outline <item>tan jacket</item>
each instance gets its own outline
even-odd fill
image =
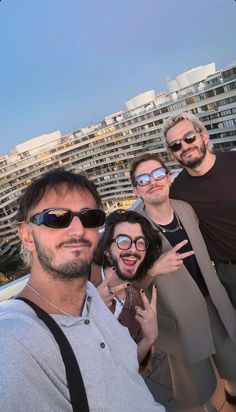
[[[182,360],[186,360],[192,363],[199,362],[215,352],[215,350],[208,313],[206,301],[195,282],[183,264],[180,269],[174,272],[157,276],[155,279],[157,285],[158,297],[158,314],[159,333],[157,345],[167,352]],[[198,226],[198,220],[195,213],[192,208],[188,203],[178,200],[171,200],[171,204],[178,215],[187,233],[196,257],[198,264],[206,283],[210,297],[217,310],[220,317],[230,337],[236,342],[236,313],[229,299],[227,294],[216,273],[208,254],[206,246]],[[160,233],[163,243],[163,252],[171,249],[171,245],[167,240],[162,233]],[[148,218],[143,208],[143,202],[135,210]]]

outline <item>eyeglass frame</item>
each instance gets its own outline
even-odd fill
[[[177,139],[171,143],[169,144],[167,141],[167,145],[168,149],[175,153],[181,150],[182,148],[182,141],[183,141],[187,144],[191,144],[195,142],[197,137],[197,133],[198,134],[202,132],[198,130],[194,131],[190,131],[186,133],[185,134],[181,139]],[[179,145],[179,148],[177,149],[173,149],[173,148],[175,145]],[[192,141],[188,141],[189,137],[191,140]]]
[[[151,180],[151,176],[155,181],[158,181],[163,179],[167,176],[168,172],[168,170],[164,167],[162,166],[154,169],[149,173],[143,173],[135,177],[136,186],[144,187],[145,186],[149,184],[150,184]],[[144,184],[141,184],[137,182],[137,179],[141,177],[142,176],[148,176],[149,180]],[[154,172],[158,170],[162,170],[164,171],[164,175],[158,178],[155,178],[153,175]]]
[[[84,228],[97,228],[102,226],[105,222],[106,215],[104,211],[100,209],[95,208],[91,209],[82,209],[82,210],[78,212],[74,212],[71,210],[67,208],[47,208],[42,211],[35,214],[31,216],[28,220],[28,222],[32,223],[38,226],[42,224],[47,227],[49,227],[55,229],[61,229],[69,227],[74,217],[78,217],[81,221],[82,224]],[[49,224],[47,224],[44,220],[44,216],[51,211],[61,211],[70,212],[70,218],[68,224],[61,226],[53,226]],[[95,226],[88,226],[83,224],[83,215],[88,212],[92,212],[90,211],[97,211],[101,212],[101,220],[103,217],[104,222],[100,224]]]
[[[149,245],[149,241],[143,236],[139,236],[134,239],[133,239],[128,235],[124,234],[120,234],[115,237],[117,238],[113,238],[111,241],[111,243],[116,243],[118,249],[123,250],[129,250],[132,246],[133,242],[135,245],[135,247],[137,251],[143,252],[148,250]],[[129,239],[130,241],[131,242],[129,247],[124,249],[125,248],[121,248],[119,245],[118,239],[119,237],[123,237]],[[146,249],[143,249],[141,250],[137,248],[137,243],[139,239],[143,239]]]

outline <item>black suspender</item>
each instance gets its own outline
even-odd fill
[[[47,313],[37,305],[31,301],[25,298],[20,297],[15,299],[21,300],[28,304],[36,313],[39,318],[44,321],[47,326],[53,335],[59,347],[63,361],[65,366],[66,374],[73,412],[89,412],[88,402],[83,380],[77,360],[69,342],[62,330],[53,318]]]

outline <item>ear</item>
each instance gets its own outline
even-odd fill
[[[207,132],[203,131],[202,130],[201,135],[205,145],[207,146],[209,143],[209,137]]]
[[[18,228],[18,234],[22,242],[25,246],[27,249],[27,250],[31,252],[35,250],[34,240],[31,232],[30,227],[28,223],[22,223]]]
[[[132,186],[133,192],[136,197],[139,197],[140,196],[138,192],[139,192],[138,187],[139,186]]]

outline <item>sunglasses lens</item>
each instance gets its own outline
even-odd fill
[[[170,150],[174,152],[180,151],[182,147],[182,143],[181,140],[183,140],[186,144],[190,144],[194,142],[196,139],[196,134],[190,134],[184,137],[184,138],[169,145]]]
[[[122,235],[118,236],[115,240],[117,245],[119,249],[124,250],[128,250],[130,247],[132,242],[130,238],[129,237],[124,235]]]
[[[190,136],[186,136],[184,139],[185,143],[189,144],[193,143],[196,139],[196,135],[188,135]]]
[[[180,150],[182,146],[182,143],[180,142],[176,142],[170,145],[169,146],[170,150],[174,152],[176,152]]]
[[[155,180],[159,180],[163,179],[166,175],[166,171],[164,167],[163,169],[162,167],[154,170],[153,170],[151,174]]]
[[[101,211],[103,210],[95,209],[90,209],[92,210],[88,210],[82,211],[79,215],[79,217],[83,226],[86,228],[95,228],[99,227],[103,225],[105,221],[105,212]]]
[[[47,226],[55,228],[63,228],[69,226],[69,225],[71,221],[72,215],[71,211],[60,209],[53,209],[55,210],[50,210],[44,213],[43,216],[43,223]]]
[[[147,185],[150,181],[150,175],[148,174],[142,174],[144,175],[140,175],[136,177],[136,182],[139,186],[143,186]]]

